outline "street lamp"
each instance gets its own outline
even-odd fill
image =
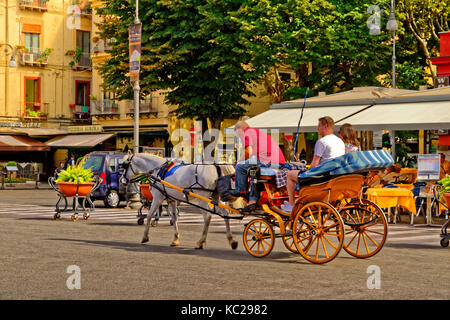
[[[395,42],[395,35],[398,28],[398,24],[395,15],[395,1],[391,0],[391,4],[385,3],[390,8],[390,12],[388,21],[386,27],[392,34],[393,40],[393,45],[392,66],[392,88],[396,88],[396,65]],[[374,23],[368,24],[369,28],[369,35],[377,35],[381,34],[379,22],[379,13],[383,12],[379,8],[380,3],[375,6],[370,8],[375,11],[376,16],[377,14],[378,20],[376,18]]]
[[[6,43],[7,44],[0,44],[0,46],[5,46],[10,48],[12,55],[11,53],[11,58],[9,63],[8,66],[12,68],[16,68],[17,66],[17,64],[14,57],[14,49],[11,45]],[[8,53],[8,48],[4,48],[6,49],[4,51],[6,56]]]

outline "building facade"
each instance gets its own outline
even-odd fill
[[[2,45],[0,57],[0,113],[0,121],[16,123],[29,127],[52,128],[59,128],[76,124],[90,124],[90,91],[92,79],[92,67],[90,58],[91,42],[92,16],[88,0],[2,0],[0,4],[0,41]],[[18,67],[8,66],[12,54]]]

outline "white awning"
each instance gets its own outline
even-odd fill
[[[277,129],[281,132],[296,132],[301,113],[301,108],[271,108],[271,109],[245,121],[251,126],[259,129]],[[338,106],[316,107],[305,107],[300,126],[300,132],[317,132],[318,119],[325,116],[330,116],[336,122],[362,111],[369,107],[369,105],[350,105],[348,106]]]
[[[436,101],[432,102],[401,103],[393,104],[378,104],[335,124],[338,126],[346,122],[350,123],[358,130],[427,130],[450,129],[450,101]]]
[[[46,142],[46,145],[53,147],[93,147],[100,143],[101,143],[115,135],[113,134],[82,134],[80,135],[69,135],[56,137]]]

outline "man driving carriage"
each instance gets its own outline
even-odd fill
[[[239,121],[234,128],[236,134],[240,139],[244,147],[244,151],[241,155],[235,167],[236,188],[232,195],[238,197],[245,195],[249,188],[248,183],[247,170],[252,166],[256,165],[263,167],[276,166],[277,169],[280,164],[285,164],[285,159],[283,153],[276,142],[268,135],[264,132],[255,128],[251,128],[245,121]],[[241,210],[244,212],[250,212],[255,210],[258,197],[255,190],[251,190],[249,196],[249,201],[247,206]]]

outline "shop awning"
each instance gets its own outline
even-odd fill
[[[353,115],[342,121],[336,123],[337,126],[346,122],[350,123],[358,130],[427,130],[450,129],[450,101],[431,101],[429,102],[401,103],[381,104],[377,104],[359,113]]]
[[[62,130],[55,128],[20,128],[15,130],[25,133],[30,136],[50,136],[63,135],[67,134],[67,131]]]
[[[46,144],[51,147],[93,147],[97,145],[114,136],[114,134],[88,134],[59,136],[54,138],[47,141]]]
[[[301,108],[280,108],[272,108],[269,110],[245,121],[251,126],[259,129],[277,129],[281,132],[296,132],[299,119],[301,115]],[[317,131],[318,119],[325,116],[329,116],[335,120],[335,122],[365,110],[365,109],[370,108],[370,105],[343,105],[345,106],[309,107],[305,107],[301,124],[300,132],[313,132]]]
[[[13,152],[22,151],[50,151],[50,147],[43,143],[27,136],[9,135],[0,135],[0,151],[9,151]]]

